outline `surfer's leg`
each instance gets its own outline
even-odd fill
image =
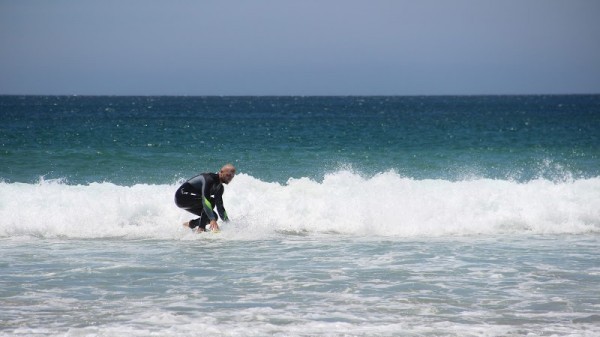
[[[205,231],[206,226],[210,221],[208,217],[205,213],[202,203],[202,199],[200,195],[196,193],[192,193],[185,190],[186,186],[184,183],[177,191],[175,195],[175,202],[178,207],[198,216],[199,218],[191,220],[182,224],[184,227],[188,227],[192,229],[196,229],[197,232]]]
[[[184,184],[176,191],[174,200],[176,205],[180,208],[185,210],[196,215],[201,216],[203,212],[202,196],[199,194],[187,191],[186,188],[187,184]]]
[[[204,213],[202,213],[200,217],[200,218],[195,219],[188,222],[188,227],[192,228],[193,229],[197,227],[197,231],[205,231],[206,227],[210,221],[209,217]]]
[[[175,202],[178,207],[183,209],[187,211],[201,217],[196,219],[183,223],[183,226],[193,229],[197,227],[200,231],[204,230],[205,224],[203,228],[201,219],[204,213],[201,197],[196,194],[187,192],[181,187],[175,194]]]

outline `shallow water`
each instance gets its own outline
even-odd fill
[[[600,236],[518,236],[399,239],[380,237],[356,237],[333,234],[313,235],[280,234],[264,239],[243,238],[241,234],[225,229],[219,234],[194,234],[182,229],[177,240],[71,239],[2,238],[0,261],[1,270],[2,335],[85,336],[170,334],[174,335],[257,336],[271,335],[388,336],[492,336],[523,335],[592,336],[600,333],[600,324],[595,318],[600,308]]]

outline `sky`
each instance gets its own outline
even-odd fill
[[[164,0],[0,0],[0,94],[77,95],[447,95],[600,93],[600,1],[596,0],[388,0],[253,0]]]

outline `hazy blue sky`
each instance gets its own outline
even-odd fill
[[[135,0],[0,0],[0,94],[235,95],[384,95],[600,93],[600,0],[557,0],[389,1],[314,0],[230,1],[175,0],[167,1]]]

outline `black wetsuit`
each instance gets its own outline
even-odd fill
[[[175,195],[175,202],[178,207],[186,210],[196,215],[200,216],[200,218],[190,221],[190,227],[193,228],[199,226],[204,230],[206,226],[212,220],[217,220],[217,216],[213,210],[215,206],[222,221],[229,221],[224,207],[222,197],[224,191],[224,187],[219,178],[218,174],[212,173],[203,173],[190,179],[180,186]]]

